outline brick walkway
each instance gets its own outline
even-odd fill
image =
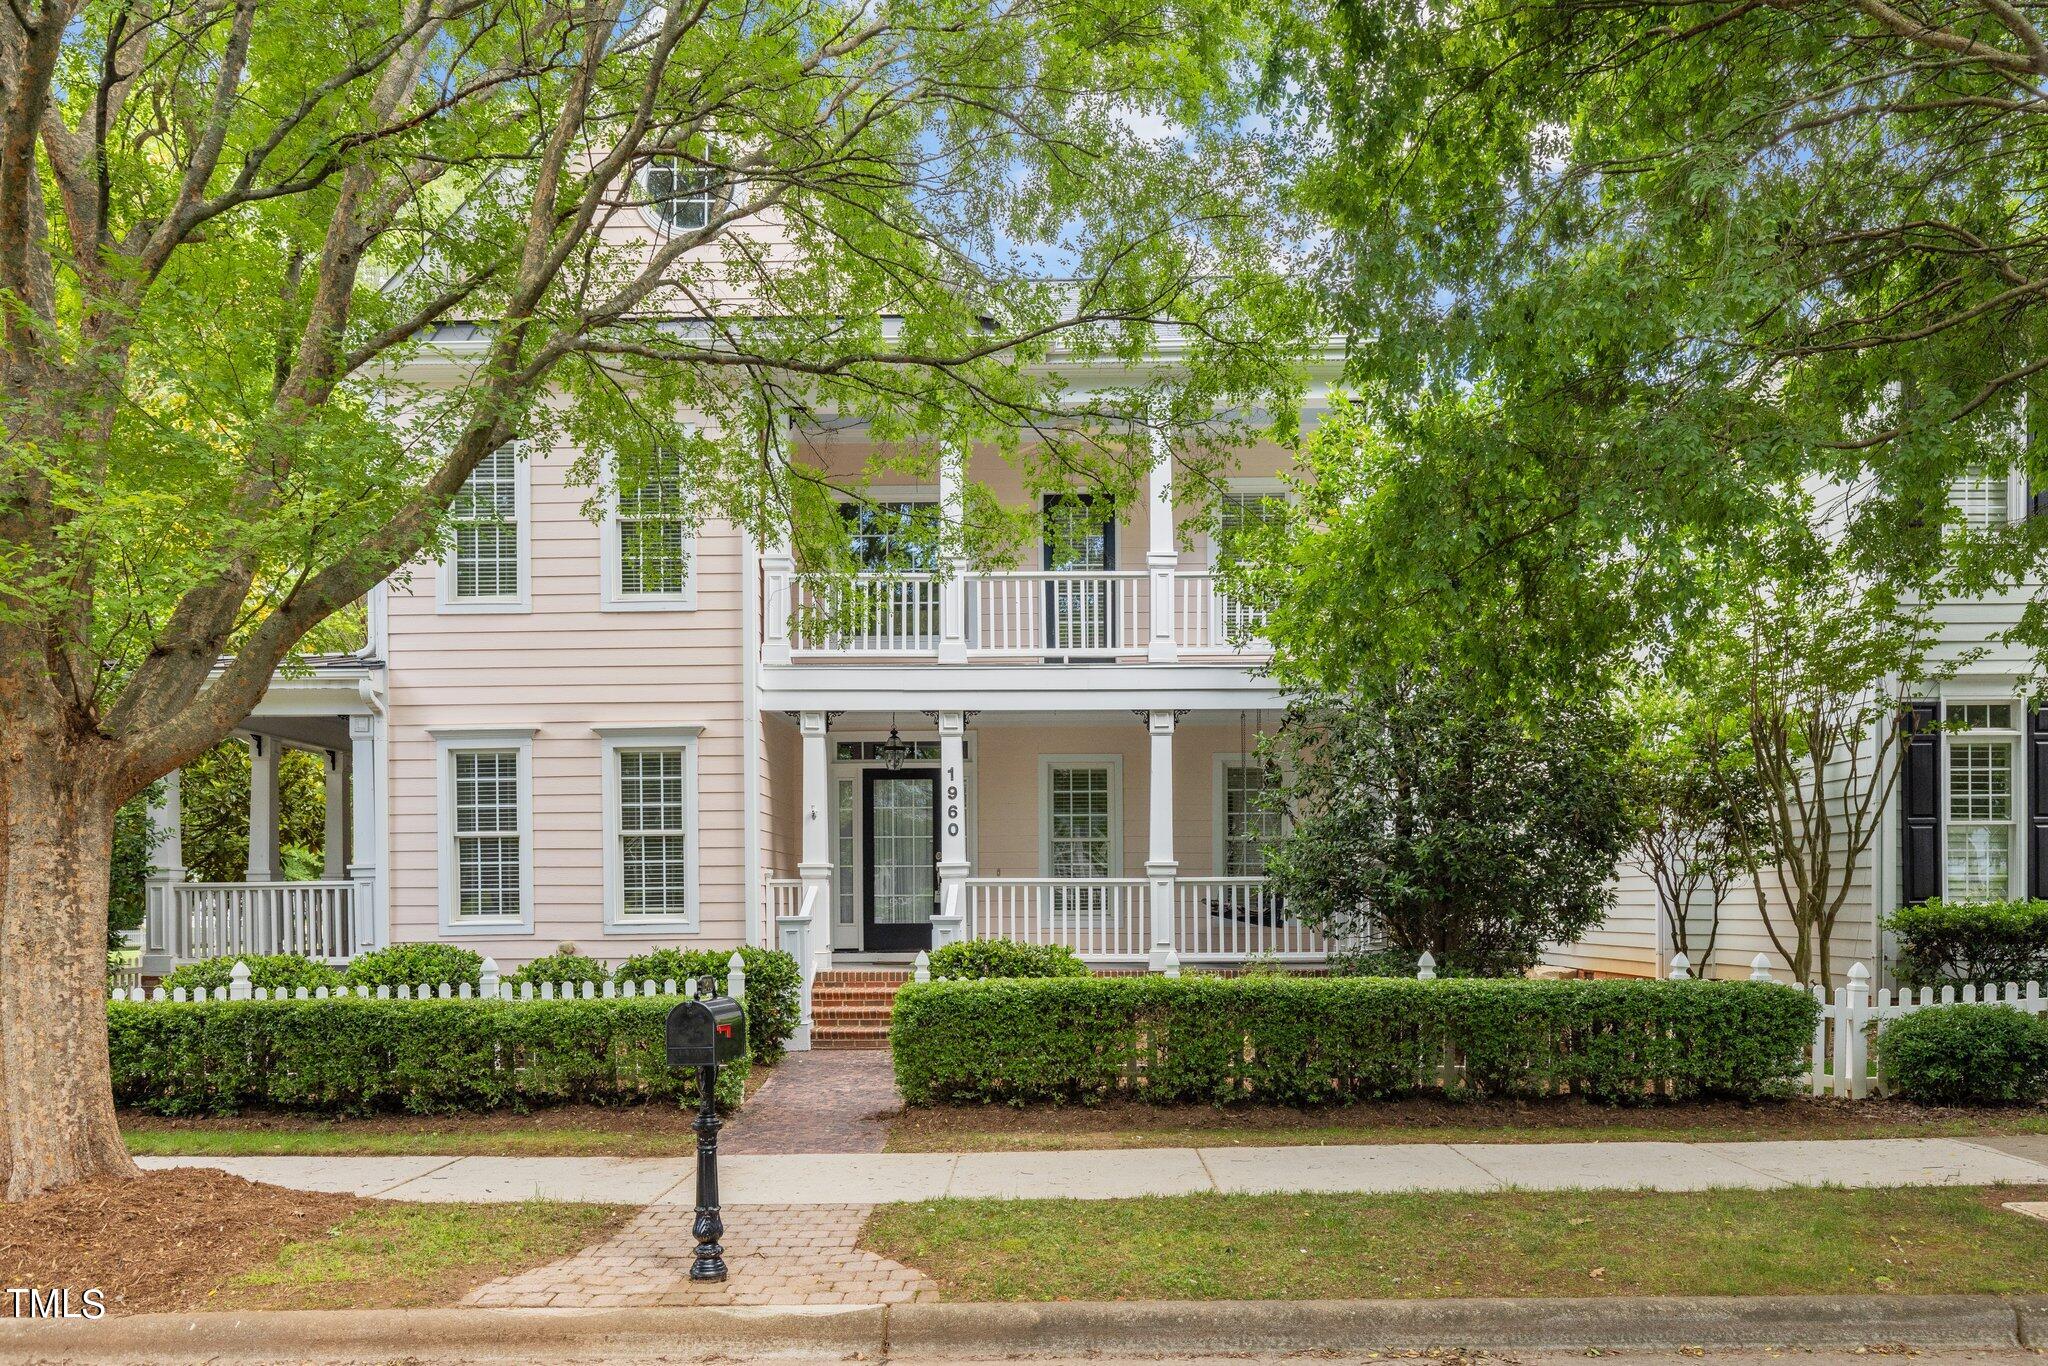
[[[918,1270],[856,1247],[870,1205],[803,1206],[762,1205],[726,1207],[724,1249],[730,1277],[723,1283],[696,1285],[687,1278],[694,1247],[691,1207],[671,1205],[646,1208],[611,1239],[553,1264],[494,1281],[473,1292],[463,1303],[478,1307],[541,1308],[655,1307],[712,1305],[881,1304],[936,1298],[936,1286]]]
[[[791,1053],[785,1056],[720,1137],[720,1151],[735,1154],[878,1153],[884,1150],[890,1118],[903,1108],[895,1087],[890,1053],[883,1049]]]

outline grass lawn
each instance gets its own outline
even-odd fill
[[[948,1298],[969,1300],[1373,1298],[1870,1293],[2040,1293],[2048,1289],[2048,1225],[1998,1208],[2002,1200],[2043,1198],[2038,1189],[1922,1188],[1849,1191],[1654,1193],[1509,1193],[1389,1196],[1189,1196],[1117,1201],[943,1201],[882,1206],[871,1218],[861,1246],[920,1268],[938,1280]]]
[[[207,1308],[315,1309],[361,1307],[398,1308],[451,1305],[483,1282],[564,1257],[604,1237],[630,1214],[613,1206],[537,1201],[519,1204],[379,1204],[349,1216],[320,1237],[291,1240],[271,1258],[230,1276],[208,1299]]]
[[[2048,1133],[2048,1106],[2013,1109],[1937,1109],[1879,1100],[1852,1102],[1805,1097],[1748,1105],[1722,1102],[1627,1108],[1595,1106],[1572,1100],[1528,1103],[1419,1099],[1310,1110],[1268,1106],[1151,1105],[1117,1100],[1091,1106],[942,1106],[907,1110],[893,1123],[889,1151],[981,1151],[1447,1142],[1698,1141],[1926,1137]]]

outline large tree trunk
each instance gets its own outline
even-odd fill
[[[100,1175],[138,1176],[115,1123],[108,1056],[106,961],[107,910],[113,817],[118,804],[107,780],[105,758],[90,746],[49,739],[23,727],[0,739],[0,995],[0,1115],[6,1116],[6,1147],[0,1155],[7,1200],[18,1200]]]

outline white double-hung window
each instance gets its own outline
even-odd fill
[[[1048,878],[1086,882],[1119,876],[1121,859],[1120,824],[1120,764],[1112,757],[1097,759],[1047,757],[1042,772],[1043,833],[1042,864]],[[1056,917],[1099,916],[1110,909],[1112,899],[1103,887],[1055,887],[1051,909]]]
[[[532,928],[531,795],[531,730],[456,730],[435,732],[439,770],[439,852],[442,929],[452,932],[518,932]]]
[[[1951,485],[1951,499],[1969,530],[1978,532],[1990,530],[2006,525],[2010,521],[2011,509],[2010,481],[2004,471],[1974,469],[1955,478]]]
[[[616,461],[612,477],[617,481],[604,527],[605,607],[615,609],[636,608],[686,610],[695,606],[694,545],[687,520],[679,451],[663,449],[644,460]]]
[[[1945,792],[1944,899],[1963,903],[2005,899],[2012,893],[2018,809],[2014,788],[2018,736],[2016,703],[2008,701],[1947,703],[1946,720],[1949,727]]]
[[[1285,517],[1288,508],[1284,488],[1278,481],[1262,480],[1254,481],[1235,481],[1219,496],[1214,510],[1215,528],[1210,541],[1210,566],[1213,573],[1225,570],[1239,554],[1239,545],[1258,530]],[[1218,626],[1230,640],[1254,634],[1264,626],[1265,613],[1256,606],[1233,598],[1217,590]]]
[[[1283,814],[1268,805],[1268,795],[1275,783],[1267,765],[1248,756],[1227,756],[1220,759],[1219,783],[1220,857],[1218,865],[1222,875],[1230,877],[1264,876],[1266,848],[1283,834]]]
[[[528,516],[528,474],[519,443],[509,443],[481,459],[449,507],[450,542],[441,577],[441,605],[444,609],[501,611],[525,609],[527,597],[524,531]]]
[[[698,823],[696,731],[601,727],[604,770],[605,918],[608,931],[689,932],[697,928],[700,839]]]

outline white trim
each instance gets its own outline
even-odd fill
[[[887,729],[872,727],[829,732],[827,739],[829,845],[833,864],[832,894],[828,915],[835,936],[834,949],[863,952],[866,825],[863,772],[887,767],[881,760],[839,760],[836,745],[845,742],[883,741]],[[963,753],[964,824],[970,875],[979,868],[978,771],[981,749],[980,736],[970,729],[962,735]],[[854,782],[853,857],[843,865],[838,858],[837,794],[840,781]],[[854,918],[848,925],[839,924],[837,895],[841,878],[854,878]],[[913,766],[938,768],[943,788],[943,759],[915,760]],[[919,733],[907,739],[919,742],[927,737]]]
[[[618,723],[594,723],[589,727],[593,733],[604,738],[646,739],[680,735],[694,738],[699,736],[708,728],[705,723],[687,722],[622,722]]]
[[[533,533],[531,506],[531,454],[524,440],[507,443],[514,454],[514,523],[517,530],[517,557],[518,593],[512,597],[460,598],[453,592],[456,579],[455,548],[452,540],[437,566],[436,578],[437,611],[450,614],[510,614],[530,612],[532,543]]]
[[[701,834],[698,751],[701,726],[663,728],[611,727],[601,728],[601,775],[604,934],[611,936],[697,934],[700,921],[700,879],[704,853]],[[647,749],[680,750],[683,758],[686,910],[682,915],[625,915],[623,908],[623,879],[621,798],[618,756],[624,751]]]
[[[666,593],[626,593],[622,586],[622,560],[615,467],[609,452],[601,457],[604,511],[600,524],[600,610],[608,612],[693,612],[697,606],[697,531],[685,522],[682,542],[685,570],[684,586],[678,591]]]
[[[430,729],[436,742],[438,915],[443,935],[533,934],[532,746],[535,728],[463,728]],[[520,916],[458,917],[459,877],[455,854],[454,757],[462,752],[510,749],[517,754],[517,836],[519,840]]]
[[[747,942],[766,948],[776,948],[776,930],[763,903],[764,862],[761,790],[765,763],[765,728],[758,700],[758,672],[761,652],[760,559],[755,538],[743,528],[736,528],[741,552],[741,605],[736,642],[742,664],[742,701],[740,734],[743,817],[743,873],[742,904]]]
[[[1940,697],[1940,720],[1945,727],[1951,724],[1952,712],[1965,706],[2008,706],[2014,725],[1945,731],[1940,749],[1941,876],[1938,896],[1948,899],[1955,860],[1950,855],[1949,840],[1956,829],[2003,829],[2007,835],[2007,883],[1999,900],[2020,896],[2029,883],[2026,861],[2026,812],[2031,809],[2026,785],[2025,698],[1994,690],[1965,692]],[[1953,759],[1960,744],[1986,744],[2004,746],[2008,770],[2008,818],[2004,822],[1960,819],[1953,814],[1954,789],[1952,785]]]
[[[1052,877],[1051,842],[1051,775],[1055,768],[1105,768],[1110,771],[1109,798],[1110,869],[1106,877],[1124,876],[1123,758],[1121,754],[1040,755],[1038,808],[1039,826],[1039,868],[1041,877]]]

